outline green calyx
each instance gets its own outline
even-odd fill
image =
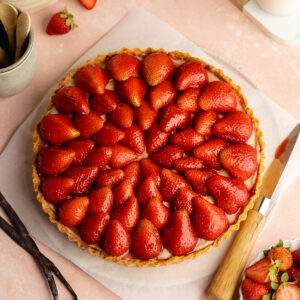
[[[271,294],[267,294],[266,296],[265,294],[262,298],[262,300],[271,300]]]
[[[72,30],[76,28],[77,27],[79,26],[74,23],[74,16],[71,14],[69,14],[66,7],[64,7],[64,8],[60,13],[60,17],[66,19],[65,23],[67,27],[68,26],[71,27]]]
[[[276,284],[278,283],[278,279],[277,276],[279,272],[279,267],[281,264],[281,260],[277,260],[274,262],[272,261],[269,267],[269,272],[265,280],[267,282],[269,280],[271,280],[271,285],[272,287],[272,283]]]

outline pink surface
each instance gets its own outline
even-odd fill
[[[33,24],[38,54],[38,69],[34,80],[28,88],[20,94],[10,98],[0,100],[0,149],[1,151],[16,128],[39,102],[49,87],[56,81],[60,79],[61,74],[107,31],[124,16],[131,7],[140,6],[161,18],[198,45],[211,50],[228,60],[254,81],[264,93],[300,120],[300,84],[300,46],[287,46],[278,44],[267,37],[238,10],[230,1],[218,0],[213,1],[197,0],[184,1],[168,0],[163,1],[157,0],[148,1],[136,0],[125,1],[119,0],[107,0],[99,2],[93,11],[86,11],[76,0],[66,0],[31,16]],[[50,299],[47,287],[36,265],[28,255],[0,231],[0,286],[2,299]],[[257,252],[281,238],[286,239],[292,239],[300,236],[298,217],[296,212],[300,210],[300,203],[295,202],[300,191],[300,178],[298,177],[285,193],[271,223],[267,227],[260,237],[253,252],[252,256],[256,256]],[[42,251],[54,261],[64,274],[79,295],[79,299],[116,299],[113,295],[97,282],[64,258],[45,247],[41,247]],[[65,4],[75,16],[75,20],[79,26],[75,31],[64,36],[48,36],[44,32],[47,23],[52,14],[61,9]],[[71,299],[60,285],[59,285],[61,299]],[[204,295],[205,285],[199,299],[207,299]],[[126,37],[124,37],[124,46],[126,46]]]

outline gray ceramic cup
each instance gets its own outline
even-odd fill
[[[0,68],[0,97],[2,98],[11,96],[16,94],[20,92],[26,88],[30,83],[33,79],[35,74],[37,61],[36,50],[34,39],[33,29],[31,28],[29,35],[29,39],[27,48],[23,54],[18,61],[9,66],[4,68]],[[21,11],[18,9],[19,13]]]

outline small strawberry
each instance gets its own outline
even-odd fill
[[[189,124],[190,118],[190,114],[187,112],[181,109],[175,104],[170,104],[162,110],[160,117],[160,129],[165,132],[170,132],[177,129],[184,127]]]
[[[193,198],[193,227],[198,237],[207,240],[216,240],[227,228],[229,224],[228,219],[225,213],[220,208],[204,199],[200,197]]]
[[[145,151],[145,140],[144,133],[135,123],[131,123],[133,124],[128,128],[124,128],[123,131],[125,133],[125,137],[122,139],[120,143],[125,146],[138,153],[141,154]]]
[[[105,88],[109,80],[109,78],[101,67],[97,66],[87,66],[79,71],[77,74],[76,79],[76,85],[83,90],[88,93],[93,94],[103,94],[105,90]]]
[[[299,269],[295,267],[291,267],[288,271],[289,279],[290,281],[294,281],[298,282],[296,283],[299,288],[300,286],[300,271]]]
[[[97,95],[92,95],[90,96],[90,100],[89,102],[92,109],[102,115],[112,111],[115,110],[118,104],[117,97],[117,95],[112,91],[105,89],[103,94]]]
[[[262,297],[269,294],[268,288],[263,284],[259,283],[247,278],[245,278],[242,283],[241,289],[242,289],[243,296],[245,300],[260,300],[264,298]]]
[[[85,8],[89,10],[93,9],[96,4],[97,0],[79,0],[79,1]]]
[[[192,127],[188,127],[174,133],[171,137],[170,136],[169,142],[178,146],[184,150],[186,152],[190,152],[197,146],[203,143],[205,140],[204,136],[197,133]]]
[[[192,227],[191,221],[188,213],[184,210],[178,210],[173,213],[169,222],[163,230],[161,234],[161,238],[164,246],[166,248],[170,251],[173,256],[184,255],[192,251],[195,247],[197,243],[198,239]]]
[[[149,158],[145,158],[140,161],[140,168],[141,176],[142,180],[144,180],[148,177],[152,177],[157,187],[160,187],[160,183],[161,181],[160,177],[161,171],[161,167],[160,167],[152,162]]]
[[[74,113],[85,114],[89,113],[90,109],[84,93],[81,89],[75,86],[66,86],[58,90],[54,97],[55,104],[57,109],[60,113],[69,114]]]
[[[168,54],[162,53],[157,53],[159,52],[155,53],[152,53],[146,56],[143,61],[142,66],[142,73],[148,85],[153,86],[157,85],[162,82],[170,78],[173,74],[175,70],[175,68],[174,64]]]
[[[49,114],[44,116],[40,123],[39,127],[39,131],[41,136],[46,143],[51,144],[61,144],[79,137],[80,133],[72,124],[69,118],[62,114]]]
[[[177,99],[177,106],[182,109],[188,112],[192,113],[196,113],[198,112],[200,108],[198,102],[200,101],[198,101],[200,93],[200,89],[198,88],[190,88],[180,93]]]
[[[206,185],[210,193],[213,197],[215,201],[217,206],[224,210],[228,214],[233,214],[237,212],[239,208],[246,204],[248,200],[248,190],[246,186],[242,180],[238,179],[225,177],[220,175],[216,175],[208,179]]]
[[[94,142],[90,140],[80,139],[75,139],[65,144],[64,147],[66,149],[70,149],[74,151],[75,152],[75,156],[72,162],[73,165],[80,165],[94,147]]]
[[[201,87],[207,83],[208,79],[207,73],[204,67],[200,62],[194,61],[188,61],[177,68],[176,73],[177,82],[176,86],[177,90],[185,90],[189,88],[197,88]]]
[[[178,189],[183,188],[189,188],[189,185],[185,179],[178,174],[168,169],[163,169],[161,173],[161,182],[160,191],[164,201],[171,201],[174,196],[178,190]]]
[[[124,146],[118,144],[114,144],[116,145],[111,146],[112,152],[112,156],[110,162],[111,167],[116,169],[117,168],[121,168],[128,164],[129,163],[137,159],[137,156],[135,152]]]
[[[265,259],[265,258],[260,260],[253,265],[252,265],[247,268],[246,267],[245,273],[246,277],[247,277],[259,283],[265,284],[266,283],[271,281],[269,277],[268,276],[270,272],[270,268],[271,262],[269,259]]]
[[[80,197],[78,198],[72,198],[65,201],[61,204],[58,211],[58,215],[60,220],[62,224],[69,227],[73,226],[77,226],[82,222],[85,217],[88,208],[89,202],[89,201],[87,197]]]
[[[292,254],[294,261],[299,267],[300,265],[300,249],[298,249],[294,251],[293,250]]]
[[[69,149],[65,149],[59,146],[49,146],[40,151],[40,152],[37,159],[37,164],[39,171],[46,175],[50,176],[54,176],[62,174],[70,165],[72,162],[75,156],[75,152],[73,150]]]
[[[134,56],[126,53],[122,53],[116,55],[109,59],[106,66],[109,76],[118,81],[124,81],[128,79],[139,71],[140,67],[140,61]]]
[[[127,128],[131,126],[133,121],[133,118],[134,114],[132,108],[128,105],[124,103],[119,103],[119,104],[115,110],[107,114],[107,120],[112,123],[123,128]]]
[[[286,271],[292,267],[293,263],[293,257],[291,253],[287,248],[281,247],[277,247],[270,250],[267,256],[268,259],[272,261],[280,260],[279,271],[283,272]]]
[[[48,177],[43,181],[43,185],[42,188],[43,194],[46,200],[54,204],[56,204],[66,200],[69,195],[69,194],[74,186],[74,179],[70,178],[58,177]]]
[[[235,110],[237,105],[237,98],[235,93],[229,84],[223,81],[214,81],[207,84],[204,88],[200,96],[199,101],[200,108],[206,111],[214,111],[219,113],[223,113],[230,112]]]
[[[198,194],[192,191],[191,189],[187,188],[180,188],[176,193],[173,199],[172,200],[172,208],[175,210],[183,209],[187,211],[189,215],[192,215],[193,209],[193,199],[194,197],[198,197]]]
[[[140,166],[138,162],[132,162],[124,167],[123,170],[125,175],[124,176],[124,180],[129,180],[131,183],[134,189],[136,188],[139,182],[140,174]]]
[[[155,197],[156,198],[160,200],[162,200],[162,197],[157,187],[153,178],[151,177],[147,177],[141,184],[138,189],[136,195],[137,198],[140,206],[142,207],[146,205],[151,199]]]
[[[155,111],[157,111],[162,108],[173,102],[176,97],[177,93],[177,92],[172,82],[168,80],[162,82],[157,85],[150,88],[149,91],[149,100],[152,107]]]
[[[153,162],[163,167],[169,168],[170,170],[173,166],[173,163],[177,160],[183,157],[184,152],[181,149],[174,145],[167,145],[161,149],[156,152],[150,154],[149,157]]]
[[[186,156],[175,161],[173,165],[175,169],[179,172],[183,172],[190,169],[201,169],[205,168],[205,164],[204,163],[201,159],[191,156]]]
[[[143,131],[148,129],[152,127],[152,126],[158,118],[158,111],[155,111],[150,105],[148,101],[144,101],[139,107],[134,108],[134,117],[138,125]]]
[[[94,148],[88,155],[84,161],[84,165],[91,166],[97,166],[99,171],[105,170],[110,161],[110,160],[112,156],[112,152],[111,148],[107,147],[103,147],[101,148]]]
[[[192,169],[190,170],[186,170],[185,172],[185,176],[187,180],[191,185],[196,192],[202,195],[207,195],[208,193],[206,185],[207,180],[218,174],[213,170],[209,169],[205,169],[201,170]]]
[[[124,131],[118,128],[112,124],[107,122],[105,122],[102,128],[95,134],[94,139],[97,146],[110,146],[117,143],[123,139],[125,135]]]
[[[219,154],[225,149],[227,145],[225,141],[216,138],[212,138],[194,149],[194,153],[195,157],[199,158],[204,161],[205,164],[210,167],[214,169],[218,170],[222,169],[222,166],[219,160]]]
[[[229,113],[222,119],[218,121],[213,125],[212,130],[213,134],[229,142],[234,143],[243,143],[247,141],[250,137],[252,133],[253,129],[253,125],[251,120],[247,113],[240,111],[236,111]]]
[[[197,132],[202,135],[209,137],[213,135],[212,131],[212,127],[219,119],[218,115],[216,112],[212,111],[204,111],[199,113],[195,116],[194,123],[194,127]]]
[[[73,19],[73,15],[68,13],[67,9],[65,7],[62,11],[57,13],[53,15],[48,24],[46,29],[46,33],[49,35],[53,35],[64,34],[68,33],[71,30],[75,29],[78,26],[74,23]]]
[[[220,154],[220,162],[229,173],[234,177],[239,178],[243,180],[247,179],[256,172],[257,168],[257,153],[255,149],[251,146],[247,144],[234,144],[224,149]]]
[[[127,201],[129,198],[134,196],[133,186],[129,180],[125,180],[123,181],[115,187],[113,189],[113,199],[114,197],[113,206],[115,207],[119,206]]]
[[[98,131],[103,127],[104,122],[100,115],[100,114],[95,111],[91,110],[88,114],[84,115],[76,115],[73,119],[72,121],[74,125],[80,132],[81,139],[82,138],[90,138]]]
[[[141,219],[138,223],[135,229],[132,234],[131,238],[131,242],[130,251],[136,258],[146,260],[155,258],[159,256],[163,249],[162,246],[159,233],[155,227],[150,221],[146,219]]]
[[[131,197],[123,204],[114,209],[111,214],[111,219],[114,220],[119,220],[130,233],[133,230],[139,219],[139,209],[137,200],[135,197]]]
[[[105,186],[109,187],[113,187],[124,179],[124,171],[120,169],[107,169],[99,173],[95,181],[96,186],[99,187],[105,187]]]
[[[101,213],[108,214],[111,212],[113,205],[113,194],[111,188],[107,187],[103,187],[95,190],[92,190],[87,196],[89,200],[89,204],[87,212],[88,214],[92,214]]]
[[[107,226],[103,236],[103,242],[102,247],[105,252],[112,255],[116,256],[120,256],[124,254],[129,250],[130,242],[130,235],[126,229],[119,220],[110,220],[110,221]]]
[[[76,196],[80,196],[86,194],[90,188],[92,183],[95,179],[97,175],[98,171],[98,167],[94,166],[74,166],[70,168],[64,173],[64,177],[74,178],[75,182],[74,186],[71,192],[71,195]]]
[[[99,242],[102,235],[109,222],[109,215],[107,214],[102,213],[98,213],[96,214],[90,215],[85,218],[81,224],[80,229],[80,236],[82,240],[86,243],[91,244],[95,244]]]
[[[157,124],[154,124],[151,128],[147,130],[145,134],[146,140],[146,148],[148,153],[150,153],[154,152],[163,146],[166,142],[170,134],[163,131],[160,128]]]
[[[275,300],[300,300],[300,288],[293,283],[286,283],[280,286],[279,287],[275,294]]]

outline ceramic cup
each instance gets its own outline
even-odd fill
[[[33,29],[31,28],[29,35],[29,39],[27,47],[23,55],[14,63],[4,68],[0,68],[0,97],[2,98],[11,96],[16,94],[20,92],[26,88],[30,83],[33,79],[35,74],[36,68],[36,64],[37,60]],[[22,11],[16,7],[20,13]]]
[[[256,0],[261,7],[266,11],[274,15],[281,16],[285,16],[293,14],[299,11],[300,9],[300,0]]]

